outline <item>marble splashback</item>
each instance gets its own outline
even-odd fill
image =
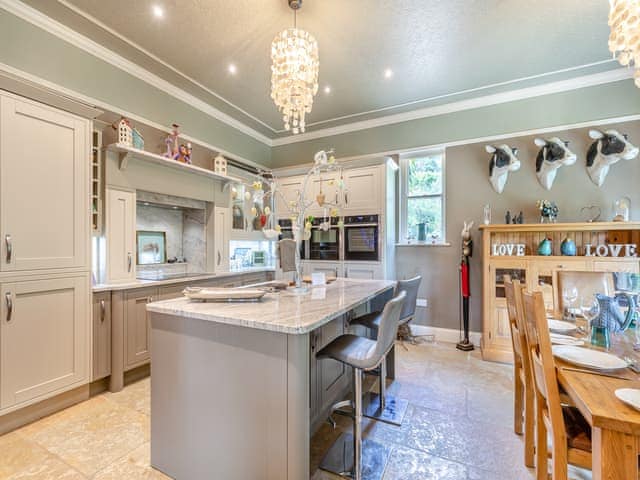
[[[183,255],[187,262],[187,273],[206,272],[206,238],[205,229],[206,225],[205,218],[205,210],[199,209],[184,209],[182,213],[183,217]]]
[[[136,230],[141,231],[153,231],[166,233],[166,252],[167,258],[178,257],[179,259],[183,257],[183,215],[182,210],[160,207],[138,203],[136,210]]]

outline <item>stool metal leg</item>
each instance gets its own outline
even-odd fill
[[[353,368],[354,382],[354,457],[353,476],[354,480],[362,480],[362,369]]]

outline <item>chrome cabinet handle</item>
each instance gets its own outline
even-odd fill
[[[219,266],[221,263],[221,254],[219,250],[217,253],[217,265]]]
[[[244,221],[245,225],[245,231],[248,230],[248,221],[245,217]]]
[[[127,253],[128,257],[128,272],[131,272],[132,264],[132,256],[131,252],[129,252]]]
[[[103,323],[105,319],[105,315],[106,307],[105,300],[100,300],[100,319],[101,323]]]
[[[6,292],[5,297],[7,306],[7,310],[6,321],[9,322],[12,320],[13,308],[12,296],[10,292]]]
[[[345,192],[345,197],[344,195],[345,200],[345,204],[347,204],[347,206],[349,202],[348,199],[348,194],[349,193]]]
[[[147,303],[151,303],[153,302],[153,298],[154,297],[150,296],[148,297],[147,298]]]
[[[11,235],[7,234],[5,235],[6,253],[6,263],[11,263],[12,259],[12,242]]]

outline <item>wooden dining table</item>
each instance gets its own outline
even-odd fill
[[[591,426],[592,430],[592,464],[593,480],[638,480],[638,454],[640,450],[640,412],[617,398],[614,392],[621,388],[640,388],[640,375],[628,369],[609,373],[625,378],[623,379],[600,375],[593,373],[585,373],[568,370],[570,368],[583,369],[556,358],[557,374],[560,385]],[[634,329],[611,335],[611,346],[607,351],[622,358],[629,357],[638,362],[640,367],[640,352],[634,351],[633,346],[635,338]],[[586,340],[583,348],[603,349],[592,345]]]

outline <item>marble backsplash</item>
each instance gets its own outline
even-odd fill
[[[166,247],[167,259],[176,257],[180,262],[179,264],[166,264],[161,267],[169,273],[195,273],[206,272],[206,264],[205,210],[201,209],[154,205],[138,202],[136,212],[136,229],[147,231],[161,231],[166,233]],[[138,271],[157,270],[161,265],[147,266],[138,266]]]

